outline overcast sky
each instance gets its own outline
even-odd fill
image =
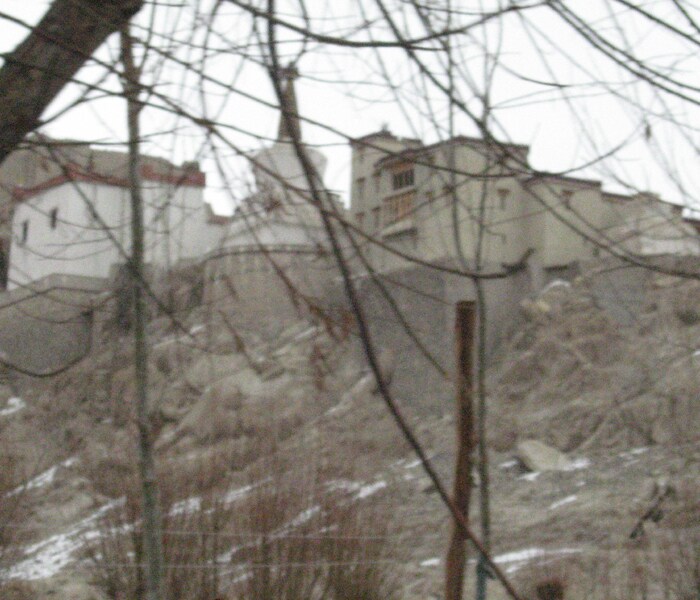
[[[572,174],[602,179],[607,190],[622,191],[628,186],[659,192],[674,203],[698,202],[698,108],[692,103],[658,95],[594,51],[546,8],[528,11],[527,20],[512,14],[455,40],[456,86],[469,110],[480,111],[474,92],[484,91],[485,55],[500,54],[492,88],[493,130],[500,139],[531,145],[530,160],[535,168],[551,171],[577,169],[616,149],[610,158],[580,169]],[[249,168],[236,157],[236,152],[256,150],[274,137],[279,115],[265,103],[275,103],[272,86],[265,71],[256,64],[262,55],[248,18],[240,18],[240,9],[224,2],[210,30],[202,26],[212,2],[183,2],[184,8],[158,9],[151,44],[159,50],[150,54],[144,79],[154,85],[156,109],[145,112],[144,128],[149,137],[146,150],[180,162],[199,156],[212,184],[206,195],[220,210],[226,210],[229,200],[217,171],[224,169],[238,198],[249,184]],[[447,137],[447,101],[399,49],[376,50],[321,46],[313,41],[304,47],[298,66],[302,76],[297,87],[301,113],[323,126],[303,125],[305,140],[320,147],[330,159],[325,182],[347,198],[349,179],[347,137],[360,136],[387,125],[394,133],[431,142]],[[585,16],[597,31],[628,43],[639,56],[695,86],[700,67],[697,51],[644,20],[611,8],[609,0],[585,2]],[[121,98],[95,98],[76,107],[44,127],[50,135],[106,142],[122,141],[125,136],[125,107]],[[307,3],[314,30],[336,36],[361,21],[380,18],[371,2],[311,0]],[[219,122],[227,144],[218,143],[218,163],[204,146],[202,132],[184,117],[175,117],[162,109],[164,96],[188,114],[204,115]],[[34,24],[50,3],[45,0],[4,0],[2,12]],[[10,51],[27,32],[0,15],[0,52]],[[203,61],[204,53],[187,48],[187,41],[206,42],[212,51],[206,54],[204,85],[177,63]],[[295,36],[279,28],[280,52],[287,58],[296,57],[302,48]],[[73,85],[50,107],[48,115],[56,115],[80,91]],[[457,114],[454,132],[477,136],[478,130],[468,117]],[[436,53],[423,53],[424,63],[441,82],[446,82]],[[297,0],[290,0],[279,8],[282,17],[303,26],[304,22],[291,16],[297,12]],[[99,62],[112,63],[116,56],[116,38],[96,54]],[[646,2],[675,23],[682,24],[668,2]],[[473,21],[468,11],[481,3],[452,0],[462,13],[460,23]],[[81,81],[96,81],[105,70],[92,65],[79,73]],[[143,38],[150,14],[143,10],[134,33]],[[420,34],[421,24],[409,17],[401,22],[408,33]],[[392,39],[387,26],[374,29],[377,39]],[[100,85],[118,92],[117,79],[109,77]],[[233,94],[212,80],[230,83]],[[175,58],[163,62],[165,49]],[[537,83],[558,81],[559,87]]]

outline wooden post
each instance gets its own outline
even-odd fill
[[[471,477],[474,442],[474,420],[472,407],[473,361],[472,353],[473,349],[476,310],[474,301],[462,301],[457,303],[455,315],[456,381],[456,419],[457,445],[453,497],[455,506],[463,516],[466,523],[469,523],[469,509],[472,481]],[[462,600],[466,555],[466,542],[459,524],[454,522],[446,559],[445,600]]]

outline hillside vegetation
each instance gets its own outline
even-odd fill
[[[250,324],[236,323],[234,305],[217,313],[201,306],[179,316],[177,329],[165,315],[150,321],[151,358],[149,368],[164,514],[170,598],[212,600],[216,598],[441,598],[443,559],[450,524],[447,513],[379,398],[351,327],[326,320],[300,319],[270,339]],[[556,282],[522,306],[524,322],[496,354],[488,373],[488,421],[494,530],[493,553],[528,598],[619,598],[696,598],[699,587],[700,501],[700,282],[654,275],[623,323],[601,307],[588,273],[571,282]],[[14,379],[1,390],[0,429],[3,467],[1,524],[3,598],[131,598],[140,591],[140,527],[130,337],[113,324],[107,324],[90,356],[69,371],[49,380]],[[445,404],[440,408],[403,407],[442,478],[451,481],[454,446],[453,406]],[[563,454],[557,467],[538,469],[523,452],[531,439]],[[380,348],[381,366],[389,381],[400,358],[389,348]],[[504,597],[496,582],[489,584],[494,598]],[[445,380],[446,398],[453,385]]]

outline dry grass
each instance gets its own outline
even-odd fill
[[[165,562],[167,566],[165,584],[166,597],[173,600],[208,600],[215,598],[219,584],[219,571],[216,567],[217,558],[225,549],[220,533],[231,516],[231,507],[218,500],[215,490],[226,470],[221,461],[212,459],[205,465],[194,463],[160,470],[159,478],[163,519]],[[113,491],[120,487],[125,496],[123,505],[104,516],[99,526],[100,536],[88,546],[87,554],[94,568],[95,583],[111,598],[142,598],[144,590],[144,583],[140,493],[137,475],[134,468],[111,470],[111,477],[119,477],[109,483]],[[105,488],[105,480],[97,483]]]
[[[534,567],[520,577],[520,588],[528,600],[700,600],[700,528],[690,529],[656,531],[649,535],[645,545],[628,547],[586,558],[581,557],[568,563]]]
[[[391,600],[398,597],[398,583],[387,555],[385,518],[378,512],[340,492],[330,492],[315,476],[294,475],[280,466],[259,469],[251,477],[251,483],[236,494],[225,494],[231,487],[216,474],[224,471],[221,464],[200,465],[187,476],[180,470],[161,475],[163,508],[164,545],[166,569],[165,597],[174,600],[275,600]],[[138,496],[132,477],[124,484],[130,486],[124,506],[105,516],[100,526],[101,534],[90,546],[88,554],[93,565],[95,583],[111,598],[141,598],[143,591],[143,563]]]
[[[36,593],[30,585],[26,583],[17,581],[13,581],[5,583],[0,583],[0,597],[4,600],[36,600]]]
[[[268,484],[256,488],[236,513],[238,530],[256,533],[236,549],[231,558],[239,577],[228,590],[228,598],[239,600],[390,600],[399,596],[398,579],[394,576],[395,568],[391,563],[385,536],[388,532],[387,518],[377,509],[351,500],[342,493],[329,491],[299,477],[298,488],[274,478]]]
[[[29,509],[27,505],[27,495],[26,490],[20,486],[28,479],[22,473],[18,465],[18,460],[10,453],[0,451],[0,568],[16,557],[19,545],[26,535],[26,531],[20,526]],[[0,597],[5,598],[4,594]]]

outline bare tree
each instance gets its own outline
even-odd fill
[[[124,89],[128,107],[129,157],[129,175],[131,206],[131,255],[129,264],[133,297],[133,332],[134,344],[133,361],[137,399],[137,421],[139,437],[139,466],[142,488],[146,584],[146,596],[148,600],[161,600],[163,591],[163,557],[161,523],[154,453],[154,443],[148,394],[148,351],[146,335],[146,308],[143,284],[145,280],[144,265],[144,203],[142,192],[140,149],[140,91],[138,67],[135,62],[131,37],[127,27],[121,31],[122,45],[122,59],[124,66]]]
[[[419,457],[465,537],[473,540],[479,554],[478,598],[485,598],[487,570],[493,570],[514,598],[518,596],[490,557],[489,474],[486,440],[487,409],[485,380],[487,331],[490,322],[485,291],[486,281],[506,278],[526,264],[531,248],[511,264],[489,264],[485,257],[488,240],[497,237],[505,219],[493,219],[493,183],[506,178],[543,184],[540,189],[529,188],[533,212],[512,217],[524,227],[533,214],[544,214],[565,227],[570,237],[628,264],[698,279],[698,272],[680,265],[660,264],[621,247],[608,229],[560,196],[548,178],[600,174],[629,194],[642,190],[639,174],[627,173],[627,150],[653,153],[660,176],[685,206],[697,201],[692,175],[667,153],[662,142],[668,135],[687,152],[697,152],[694,123],[700,97],[685,65],[696,65],[698,21],[692,2],[673,2],[665,12],[635,2],[607,0],[597,3],[592,18],[563,2],[476,2],[464,7],[460,3],[376,0],[330,5],[300,1],[284,3],[228,0],[162,8],[153,2],[150,19],[134,20],[133,43],[153,68],[141,81],[132,60],[124,69],[129,110],[133,215],[139,215],[138,159],[144,137],[176,144],[187,133],[196,138],[200,153],[216,166],[222,188],[247,187],[241,171],[251,165],[318,212],[358,327],[365,355],[387,408]],[[479,309],[476,421],[481,513],[480,542],[440,480],[383,378],[354,278],[364,274],[376,281],[381,268],[372,258],[381,251],[412,264],[463,277],[472,287]],[[449,265],[392,244],[334,204],[301,141],[299,122],[314,127],[326,144],[354,143],[387,159],[405,157],[404,148],[391,149],[357,139],[357,125],[343,126],[337,115],[312,110],[302,114],[283,90],[282,62],[317,64],[304,74],[317,88],[348,96],[368,111],[388,98],[407,134],[439,144],[452,142],[463,129],[482,140],[482,166],[461,165],[453,153],[440,165],[415,152],[410,159],[442,183],[431,202],[449,210],[450,235],[446,237],[446,253],[453,260]],[[144,2],[84,2],[57,0],[25,42],[7,58],[0,75],[0,100],[7,108],[0,138],[0,161],[38,124],[41,113],[110,32],[120,30]],[[139,419],[146,519],[150,519],[151,598],[157,598],[161,570],[157,511],[146,392],[147,356],[142,317],[143,294],[149,295],[138,247],[142,225],[134,218],[132,268],[134,279],[137,378],[139,382]],[[534,166],[506,140],[516,112],[526,121],[531,105],[553,111],[564,110],[577,143],[575,164],[552,171]],[[269,115],[273,108],[281,111],[288,141],[304,172],[293,184],[250,153],[265,143],[266,131],[236,108],[244,104],[256,114]],[[631,115],[629,124],[614,136],[590,117],[597,110],[586,105],[592,95],[612,98],[611,110]],[[444,375],[451,370],[430,355],[394,301],[392,308],[432,367]],[[634,28],[661,36],[677,58],[645,53],[647,39]],[[270,74],[275,96],[267,97],[241,75],[247,70]],[[147,110],[168,125],[138,128],[137,115]],[[117,63],[95,58],[93,62],[107,75],[121,72]],[[263,246],[260,250],[279,278],[286,275]],[[294,301],[311,303],[286,280]],[[107,95],[115,91],[100,80],[91,88]],[[419,215],[422,207],[412,206],[408,212]],[[521,49],[530,63],[516,59]],[[244,194],[230,193],[235,202]]]

